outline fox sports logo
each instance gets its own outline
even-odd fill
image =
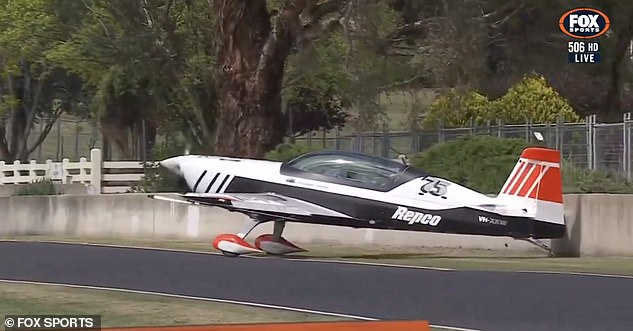
[[[599,10],[591,8],[576,8],[564,13],[559,20],[559,26],[562,32],[571,37],[582,39],[596,38],[606,33],[610,26],[610,20],[608,16]]]

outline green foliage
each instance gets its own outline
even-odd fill
[[[435,145],[423,152],[410,156],[411,164],[427,171],[437,176],[445,178],[486,194],[497,194],[507,179],[516,163],[521,151],[530,144],[521,139],[512,139],[489,136],[474,136],[461,138]],[[575,167],[563,159],[562,165],[563,189],[565,193],[633,193],[633,183],[627,181],[612,174]]]
[[[71,75],[49,56],[60,41],[67,37],[68,28],[54,13],[53,6],[50,1],[40,0],[26,0],[22,1],[0,1],[0,158],[26,160],[33,151],[46,137],[57,118],[63,113],[74,113],[81,108],[81,81]],[[33,125],[43,123],[42,117],[47,117],[51,120],[43,124],[40,132],[34,136]]]
[[[497,118],[502,120],[506,123],[524,123],[529,120],[535,123],[555,123],[560,117],[566,121],[579,122],[581,119],[574,111],[567,101],[558,92],[548,85],[546,79],[541,75],[528,75],[508,90],[504,96],[492,103],[493,112]]]
[[[316,41],[308,47],[289,58],[285,76],[284,89],[283,93],[286,106],[285,120],[290,124],[290,114],[292,119],[291,127],[293,136],[298,136],[314,130],[325,129],[329,130],[336,126],[343,126],[346,118],[345,108],[350,106],[349,87],[351,83],[350,77],[345,71],[344,57],[342,55],[345,51],[345,42],[340,34],[334,33],[331,37]]]
[[[494,116],[491,112],[490,101],[483,95],[474,91],[468,92],[461,91],[454,89],[450,89],[447,93],[436,99],[430,106],[424,120],[427,127],[436,125],[443,122],[445,126],[463,127],[470,126],[472,121],[477,124],[484,123],[488,120],[493,120]]]
[[[584,168],[572,166],[570,162],[562,161],[563,191],[567,193],[633,193],[633,182],[627,180],[610,172],[596,171]]]
[[[83,78],[87,87],[94,90],[94,97],[91,103],[92,109],[102,120],[102,127],[117,129],[109,131],[111,140],[124,139],[120,133],[124,130],[137,131],[143,119],[148,126],[158,127],[160,134],[183,133],[184,138],[200,146],[210,141],[214,112],[214,96],[213,71],[215,67],[213,37],[214,22],[206,2],[177,1],[167,5],[160,2],[110,1],[87,1],[83,6],[85,11],[81,23],[72,30],[71,38],[62,42],[50,53],[50,57]],[[125,141],[128,145],[134,142]]]
[[[265,155],[265,159],[273,161],[288,161],[294,159],[302,154],[314,151],[319,150],[319,149],[315,147],[311,147],[306,144],[300,143],[290,143],[286,142],[276,146],[274,150],[270,151]]]
[[[58,194],[54,184],[50,179],[46,178],[35,179],[31,184],[20,185],[20,188],[14,194],[14,196],[33,196],[52,195],[56,195]]]
[[[483,95],[474,91],[461,91],[453,88],[435,100],[430,106],[423,123],[425,127],[434,127],[443,122],[445,127],[459,127],[468,126],[472,123],[476,125],[494,124],[498,121],[507,124],[520,124],[529,122],[536,123],[554,123],[561,118],[565,121],[579,122],[581,119],[569,104],[558,92],[548,85],[544,77],[540,75],[530,75],[525,77],[509,89],[506,94],[496,100],[490,101]]]
[[[173,192],[187,191],[177,177],[166,169],[162,167],[156,162],[147,162],[143,164],[144,171],[144,175],[139,182],[128,190],[129,193],[148,193],[169,192]]]
[[[202,154],[198,148],[190,149],[187,143],[177,137],[173,136],[156,144],[153,150],[151,158],[158,161],[154,162],[145,162],[143,165],[144,171],[144,175],[138,183],[130,188],[129,192],[138,193],[176,192],[189,191],[183,179],[172,173],[168,170],[160,166],[159,161],[164,159],[185,154],[187,151],[191,154]]]
[[[518,159],[521,152],[528,144],[522,139],[502,139],[491,136],[475,136],[461,138],[435,145],[423,152],[410,156],[411,164],[438,176],[443,177],[484,193],[496,193],[500,190]]]

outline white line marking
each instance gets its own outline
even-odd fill
[[[273,305],[242,301],[223,299],[202,297],[181,295],[157,292],[136,290],[124,289],[109,287],[82,285],[48,282],[30,281],[12,280],[0,279],[0,283],[26,284],[35,285],[58,286],[72,288],[99,290],[127,293],[159,296],[184,299],[212,302],[233,304],[263,308],[282,310],[322,315],[345,318],[369,321],[379,321],[380,319],[356,315],[335,313],[315,310],[296,308],[285,306]],[[482,330],[470,329],[430,324],[431,327],[457,331],[484,331]]]
[[[99,246],[115,248],[150,250],[177,252],[196,254],[202,254],[222,256],[220,252],[212,252],[193,250],[139,246],[118,245],[112,244],[81,242],[63,241],[45,240],[28,240],[28,241],[12,239],[0,239],[0,242],[22,242],[27,243],[31,242],[42,243],[69,244],[91,246]],[[418,269],[424,269],[442,271],[459,271],[460,269],[439,268],[422,266],[379,263],[356,261],[308,259],[294,258],[290,256],[280,258],[289,261],[321,262],[328,263],[355,264],[385,267],[407,268]],[[585,273],[584,272],[535,270],[491,270],[495,272],[522,273],[533,273],[554,274],[569,275],[618,278],[633,279],[633,276],[613,274]],[[277,258],[279,257],[261,256],[241,255],[240,258],[269,259]]]
[[[153,250],[162,251],[177,252],[197,254],[216,255],[223,255],[218,252],[210,252],[199,250],[192,250],[169,248],[152,247],[142,246],[123,245],[102,243],[80,242],[73,241],[53,240],[24,240],[6,239],[2,239],[0,242],[9,242],[32,243],[46,243],[59,244],[74,245],[95,246],[99,246],[113,248],[133,249],[146,250]],[[245,257],[253,257],[251,256],[242,256]]]
[[[589,273],[581,272],[577,272],[555,271],[548,271],[528,270],[521,270],[517,271],[511,271],[509,272],[526,273],[537,273],[548,274],[571,275],[580,276],[599,277],[614,278],[633,279],[633,276],[626,275],[610,274]]]
[[[99,246],[113,248],[135,249],[144,250],[150,250],[199,254],[222,256],[222,254],[218,252],[209,252],[200,250],[191,250],[172,248],[165,248],[142,246],[121,245],[101,243],[79,242],[69,241],[47,240],[27,240],[1,239],[0,242],[22,242],[27,243],[31,242],[40,243],[66,244],[71,245]],[[289,255],[285,257],[280,258],[287,261],[314,262],[350,264],[351,264],[385,267],[420,269],[442,271],[454,271],[454,269],[407,265],[368,262],[358,261],[315,259],[304,259]],[[240,255],[240,258],[267,259],[271,259],[276,257],[265,256]]]
[[[410,265],[395,264],[383,263],[367,262],[359,261],[335,260],[308,259],[292,258],[288,255],[288,260],[302,262],[312,262],[335,263],[354,264],[363,265],[385,267],[407,268],[414,269],[419,269],[439,271],[455,271],[455,269],[422,266]]]
[[[456,331],[485,331],[483,330],[477,329],[463,328],[447,326],[438,325],[434,325],[430,324],[429,326],[433,328],[443,329],[447,330]]]
[[[48,282],[31,281],[11,280],[0,279],[0,282],[7,283],[27,284],[36,285],[63,286],[62,287],[98,290],[103,290],[117,292],[148,295],[152,295],[176,298],[222,303],[235,304],[264,308],[293,311],[296,312],[316,314],[337,317],[354,319],[372,321],[376,321],[380,319],[361,316],[352,315],[313,310],[266,304],[242,301],[223,299],[181,295],[157,292],[125,289],[110,287],[93,286]]]

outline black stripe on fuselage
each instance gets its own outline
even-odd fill
[[[565,226],[547,222],[535,221],[521,217],[511,217],[465,207],[461,207],[438,210],[426,210],[410,206],[399,205],[380,201],[299,187],[292,186],[241,177],[236,176],[226,189],[224,193],[261,193],[272,192],[291,197],[297,198],[348,215],[354,219],[325,217],[319,219],[298,217],[301,221],[344,226],[417,231],[498,236],[508,236],[516,238],[526,238],[531,236],[537,238],[556,238],[564,236]],[[399,206],[414,212],[441,216],[441,221],[435,226],[409,222],[390,218],[397,211]],[[489,222],[483,223],[480,217],[488,218]]]
[[[205,191],[205,193],[209,193],[210,190],[212,186],[215,182],[219,176],[220,174],[221,173],[216,173],[212,180],[211,181],[208,185]],[[194,191],[195,193],[195,190]]]
[[[195,184],[193,188],[193,192],[196,192],[198,186],[202,180],[206,175],[207,174],[207,170],[204,170],[195,183]]]
[[[226,175],[220,184],[217,191],[216,192],[216,193],[220,193],[222,189],[222,188],[230,176],[231,175]]]

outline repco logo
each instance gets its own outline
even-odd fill
[[[411,211],[405,207],[399,206],[391,218],[408,222],[409,226],[416,223],[433,226],[437,226],[441,220],[441,216],[437,215],[427,214]]]
[[[563,33],[574,38],[585,39],[595,38],[606,33],[610,26],[610,20],[608,16],[601,11],[591,8],[577,8],[564,13],[559,20],[559,27]]]

